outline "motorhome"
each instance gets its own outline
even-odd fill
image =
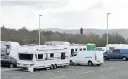
[[[17,62],[18,62],[17,66],[21,68],[27,68],[32,67],[33,69],[36,68],[47,68],[54,69],[58,67],[59,66],[65,66],[69,65],[69,55],[68,48],[61,47],[57,46],[55,46],[49,45],[51,46],[45,45],[41,45],[43,46],[33,46],[21,47],[18,52],[19,58]]]
[[[70,64],[72,65],[76,64],[77,65],[78,64],[83,65],[87,65],[91,66],[95,65],[99,66],[104,63],[103,54],[101,51],[81,51],[76,53],[75,53],[73,57],[70,58]]]

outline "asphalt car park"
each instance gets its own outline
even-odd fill
[[[111,60],[109,61],[105,61],[105,63],[99,67],[95,66],[91,67],[85,66],[69,66],[65,68],[59,68],[52,70],[41,69],[41,70],[34,72],[29,72],[20,70],[22,69],[16,68],[3,68],[2,66],[1,71],[1,79],[128,79],[128,61],[115,60]]]

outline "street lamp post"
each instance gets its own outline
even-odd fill
[[[40,36],[41,38],[40,31],[40,17],[43,15],[39,15],[39,31],[38,29],[39,33],[39,46],[40,44]]]
[[[106,41],[108,47],[108,15],[112,14],[111,13],[107,13],[107,40]]]

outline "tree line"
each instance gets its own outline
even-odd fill
[[[106,44],[106,34],[101,35],[97,35],[92,33],[88,34],[81,34],[81,28],[80,30],[80,34],[69,34],[56,32],[48,31],[41,31],[41,44],[44,44],[44,42],[49,41],[67,41],[71,43],[84,44],[90,43],[94,43],[98,46],[105,46]],[[38,30],[31,30],[31,31],[27,29],[25,28],[27,27],[22,27],[22,28],[17,30],[15,29],[5,28],[4,26],[2,27],[1,28],[1,40],[4,41],[16,41],[20,43],[21,45],[26,44],[38,44]],[[128,40],[127,40],[118,34],[110,34],[108,35],[109,39],[109,44],[120,44],[120,43],[124,44],[128,43]]]

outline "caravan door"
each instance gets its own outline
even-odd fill
[[[59,65],[63,65],[64,62],[65,64],[65,57],[66,59],[65,52],[61,52],[63,53],[60,53],[60,58],[58,59],[59,63],[58,61]]]
[[[55,57],[55,53],[51,52],[47,53],[46,52],[45,64],[46,67],[50,67],[52,65],[56,64],[56,60],[57,61]]]
[[[35,66],[38,68],[45,68],[45,55],[47,54],[35,54],[35,60],[36,58]]]
[[[69,61],[68,54],[69,53],[63,52],[61,53],[60,54],[60,59],[58,59],[59,62],[58,63],[60,66],[69,64]]]

